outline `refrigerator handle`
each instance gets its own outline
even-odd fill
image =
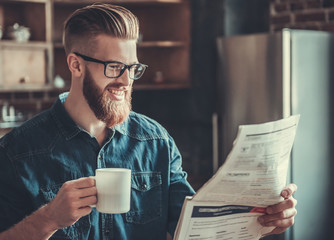
[[[213,174],[215,174],[218,169],[219,165],[218,152],[218,115],[217,113],[213,113],[212,116],[212,141],[213,145],[212,149],[213,153],[212,151],[213,160],[212,164],[213,168]]]

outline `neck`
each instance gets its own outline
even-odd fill
[[[81,94],[74,94],[71,90],[64,104],[65,109],[69,114],[75,123],[85,130],[90,133],[90,135],[95,137],[101,146],[106,138],[108,130],[106,124],[98,119],[97,119],[95,115],[90,108],[83,95]]]

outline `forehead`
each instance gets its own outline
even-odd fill
[[[116,38],[111,36],[105,35],[98,35],[94,41],[96,45],[94,50],[95,50],[92,54],[93,57],[99,59],[107,61],[120,61],[126,63],[130,63],[137,62],[136,40],[131,40]]]

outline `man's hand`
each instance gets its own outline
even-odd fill
[[[0,233],[0,240],[16,239],[25,240],[36,240],[34,239],[47,240],[59,229],[74,224],[77,220],[91,212],[91,208],[90,205],[96,204],[97,198],[96,196],[97,192],[94,178],[80,178],[80,179],[69,181],[63,184],[55,198],[48,204],[43,206],[32,214],[8,230]]]
[[[45,211],[50,222],[56,229],[60,229],[72,225],[82,217],[91,213],[91,209],[90,205],[96,204],[97,200],[96,193],[97,195],[97,190],[95,184],[95,179],[87,177],[65,182],[54,199],[50,203],[45,206]]]
[[[267,207],[266,212],[267,214],[259,217],[258,220],[263,226],[271,227],[269,226],[275,227],[275,229],[267,235],[274,234],[278,234],[283,232],[294,224],[294,218],[297,213],[295,207],[298,201],[291,196],[296,192],[297,188],[296,184],[290,184],[282,190],[281,195],[284,199],[283,201],[275,205]]]

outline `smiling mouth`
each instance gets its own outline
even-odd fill
[[[116,95],[124,95],[124,91],[116,90],[112,89],[108,89],[109,92]]]
[[[121,90],[110,89],[109,87],[108,92],[109,92],[112,99],[117,101],[121,101],[124,100],[125,96],[125,91]]]

